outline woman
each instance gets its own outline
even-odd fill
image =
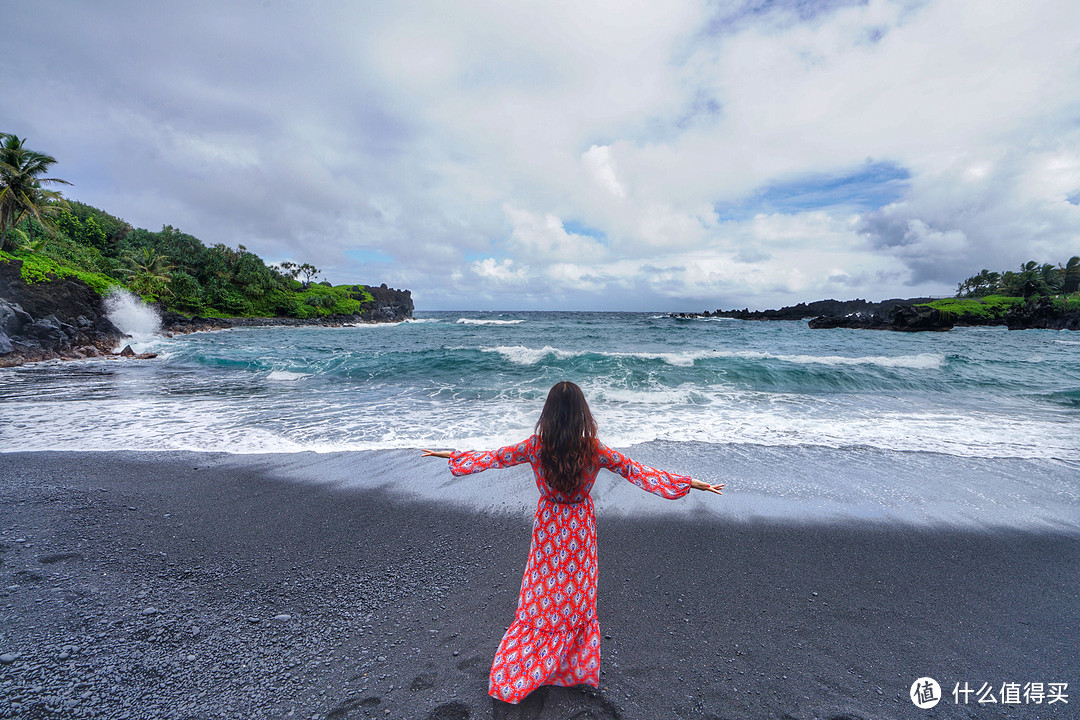
[[[594,508],[589,492],[601,467],[618,473],[639,487],[668,499],[680,498],[694,488],[719,494],[724,484],[715,485],[642,466],[596,440],[596,425],[580,387],[567,381],[557,383],[550,391],[533,435],[523,442],[494,451],[472,452],[423,450],[424,456],[449,458],[451,472],[457,476],[530,462],[541,494],[534,519],[531,546],[520,590],[516,617],[499,644],[489,678],[489,695],[515,705],[541,685],[599,685],[599,658],[600,636],[596,613],[597,556]]]

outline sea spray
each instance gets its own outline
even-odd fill
[[[154,335],[160,331],[161,320],[157,310],[143,302],[139,297],[125,290],[116,289],[105,300],[106,315],[114,325],[131,338],[130,343],[135,351],[141,351],[146,344],[154,340]]]

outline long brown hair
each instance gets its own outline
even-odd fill
[[[561,381],[551,388],[536,427],[536,433],[541,437],[542,445],[540,456],[546,482],[552,489],[565,494],[571,494],[580,484],[588,462],[595,448],[597,426],[580,387],[570,381]]]

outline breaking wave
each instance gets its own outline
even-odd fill
[[[455,323],[463,325],[493,326],[506,325],[517,325],[525,322],[524,319],[501,320],[495,319],[460,318]]]

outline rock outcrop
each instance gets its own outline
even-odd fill
[[[47,282],[27,284],[21,277],[22,260],[11,260],[6,262],[0,261],[0,367],[51,359],[75,359],[109,354],[125,336],[106,316],[103,298],[77,278],[62,278]]]
[[[962,313],[945,313],[925,305],[895,305],[885,312],[858,312],[842,315],[824,315],[810,320],[808,324],[811,329],[846,328],[887,330],[908,332],[929,331],[946,331],[956,327],[991,326],[1007,326],[1010,330],[1029,329],[1057,329],[1080,330],[1080,309],[1063,310],[1058,300],[1054,298],[1037,296],[1001,315],[993,316]]]
[[[414,308],[411,291],[388,288],[384,282],[380,287],[366,286],[367,290],[375,300],[373,306],[364,310],[360,316],[362,322],[399,322],[412,317]]]
[[[1080,309],[1062,310],[1056,303],[1055,299],[1048,297],[1032,297],[1022,306],[1013,308],[1005,315],[1005,323],[1009,329],[1048,329],[1080,331]]]
[[[798,321],[825,316],[834,317],[843,317],[859,314],[864,316],[875,315],[883,315],[896,306],[931,302],[935,298],[900,299],[896,298],[874,303],[861,299],[842,301],[827,299],[769,310],[751,311],[747,308],[741,309],[706,311],[699,313],[673,313],[668,316],[678,319],[686,319],[715,317],[748,320],[775,321]]]
[[[858,312],[845,315],[826,315],[809,320],[808,326],[812,329],[844,328],[889,330],[906,332],[945,331],[952,329],[955,325],[955,319],[951,318],[931,307],[910,305],[897,305],[884,312]]]

